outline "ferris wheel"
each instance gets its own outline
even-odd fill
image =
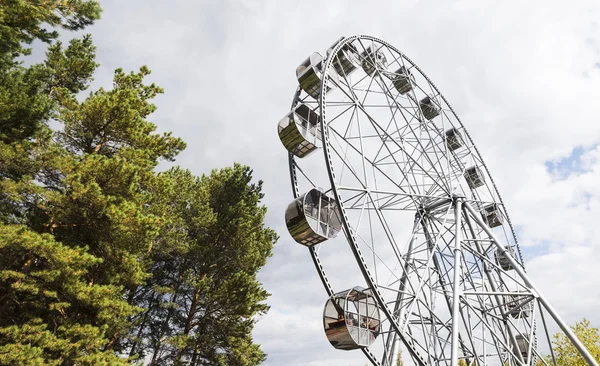
[[[286,226],[295,241],[307,247],[327,293],[323,315],[324,334],[333,347],[342,350],[361,350],[374,365],[394,366],[400,347],[405,350],[416,365],[457,365],[461,359],[469,365],[556,365],[548,328],[560,327],[590,365],[598,365],[533,284],[526,272],[520,249],[505,207],[484,162],[464,126],[443,95],[414,62],[387,42],[370,36],[356,35],[341,38],[323,53],[313,53],[295,70],[299,85],[294,95],[290,112],[278,123],[278,134],[288,152],[293,198],[285,213]]]

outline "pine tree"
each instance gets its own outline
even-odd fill
[[[48,0],[43,2],[24,0],[0,0],[0,69],[5,69],[18,63],[16,60],[18,56],[30,54],[31,50],[26,46],[36,40],[40,40],[49,43],[58,38],[59,34],[56,28],[61,28],[73,31],[80,30],[91,24],[100,17],[101,9],[97,1],[93,0]]]
[[[94,285],[87,283],[86,275],[91,267],[99,263],[100,259],[89,254],[83,248],[70,248],[57,242],[48,234],[39,235],[22,225],[0,225],[0,292],[2,296],[0,311],[0,364],[11,365],[40,364],[61,365],[68,361],[78,364],[92,364],[107,363],[113,365],[125,364],[124,360],[103,349],[106,343],[103,333],[116,319],[130,317],[135,310],[117,297],[119,289],[110,285]]]
[[[136,347],[141,353],[144,348],[150,352],[153,363],[220,365],[257,365],[265,359],[265,355],[252,340],[253,316],[268,311],[268,306],[263,303],[268,294],[256,279],[256,273],[264,264],[277,237],[274,232],[263,225],[265,206],[260,206],[262,183],[252,184],[252,171],[247,167],[236,164],[232,167],[213,171],[209,176],[195,177],[188,171],[174,168],[162,175],[172,180],[174,189],[159,197],[168,197],[175,216],[168,228],[172,235],[161,235],[160,239],[170,238],[172,244],[164,243],[154,253],[153,265],[156,269],[150,282],[155,290],[142,297],[145,304],[153,304],[136,336],[147,334],[147,340],[138,340]]]
[[[198,177],[179,167],[157,175],[155,169],[160,160],[172,161],[185,147],[184,142],[168,133],[156,134],[156,126],[147,120],[156,107],[150,102],[162,89],[143,80],[151,72],[144,66],[137,72],[115,71],[113,88],[94,91],[80,102],[81,92],[87,90],[95,70],[95,49],[90,36],[73,39],[66,45],[57,40],[57,29],[79,30],[92,23],[101,14],[97,2],[81,0],[52,0],[46,1],[0,0],[0,364],[126,364],[149,357],[160,363],[218,365],[257,365],[267,357],[250,338],[255,316],[269,310],[265,302],[268,295],[256,278],[256,272],[264,265],[277,236],[263,224],[266,208],[261,205],[262,183],[252,183],[252,170],[239,164]],[[24,67],[17,59],[30,53],[26,45],[37,39],[49,43],[44,63]]]
[[[117,69],[113,90],[93,92],[83,103],[77,103],[76,94],[87,88],[96,67],[95,49],[89,36],[73,40],[65,47],[58,41],[52,43],[58,36],[57,30],[47,30],[48,25],[77,30],[91,23],[101,13],[97,2],[80,0],[36,2],[16,1],[0,1],[0,289],[0,364],[118,364],[127,362],[112,351],[112,346],[119,335],[129,331],[129,319],[141,310],[124,300],[127,287],[141,284],[148,275],[139,259],[157,235],[160,217],[144,213],[145,186],[157,183],[153,170],[159,158],[172,159],[184,146],[183,142],[168,135],[153,135],[155,127],[144,119],[155,108],[147,101],[162,90],[154,85],[144,86],[141,79],[150,72],[145,67],[138,73],[126,74]],[[24,45],[36,39],[50,43],[43,63],[24,68],[15,58],[30,53]],[[51,119],[63,125],[62,131],[52,131],[47,125]]]

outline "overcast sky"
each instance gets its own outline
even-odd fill
[[[259,320],[253,336],[269,356],[266,365],[364,365],[366,361],[360,352],[335,351],[327,342],[322,327],[322,309],[326,296],[307,251],[289,238],[282,215],[291,197],[286,152],[277,138],[276,125],[289,108],[296,85],[295,68],[313,51],[322,51],[341,36],[364,33],[384,39],[405,53],[424,70],[453,106],[474,139],[495,180],[519,236],[528,272],[568,323],[586,317],[600,327],[600,65],[600,4],[597,0],[557,1],[324,1],[181,1],[107,1],[102,1],[103,18],[91,28],[100,65],[94,86],[110,87],[114,69],[136,70],[146,64],[153,72],[150,79],[165,88],[165,94],[155,99],[159,110],[150,118],[163,131],[172,131],[189,144],[177,163],[199,175],[237,161],[251,166],[257,179],[263,179],[269,213],[266,222],[282,236],[260,278],[270,293],[270,312]]]

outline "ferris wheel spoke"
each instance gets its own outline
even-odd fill
[[[355,169],[351,164],[347,158],[348,154],[347,149],[342,156],[341,152],[332,145],[332,149],[336,155],[342,162],[342,168],[347,168],[352,174],[352,175],[360,185],[364,188],[366,188],[365,182],[362,181]],[[330,128],[331,130],[335,132],[334,138],[340,151],[342,149],[341,145],[338,141],[335,136],[336,135],[341,136],[334,129]],[[347,143],[347,147],[352,145],[348,144]],[[340,180],[342,176],[340,173]],[[343,169],[342,172],[343,174]]]
[[[395,186],[403,192],[404,188],[396,183],[394,179],[390,177],[382,170],[372,163],[372,161],[365,157],[366,161],[373,165],[378,171],[381,174],[385,177]],[[335,129],[329,126],[329,130],[334,133],[332,134],[335,136],[337,135],[338,137],[343,139],[340,133]],[[351,149],[360,154],[360,151],[352,144],[347,144]],[[341,157],[339,153],[334,149],[334,152],[340,157]],[[366,186],[363,181],[362,183],[363,187],[362,188],[366,188]],[[360,181],[356,173],[354,173],[355,177]],[[346,161],[343,161],[343,164],[346,165]],[[409,186],[409,190],[411,188],[410,184]],[[415,193],[418,195],[417,191]]]
[[[516,334],[520,336],[520,332],[516,325],[513,324],[511,320],[505,321],[508,325],[507,331],[508,329],[510,337],[512,342],[516,347],[518,342],[515,339],[514,335],[512,335],[511,329],[514,328],[513,330],[518,333]],[[470,220],[469,213],[466,211],[471,211],[470,214],[473,214],[472,208],[467,204],[465,206],[465,215],[467,220]],[[523,361],[521,355],[517,353],[517,359],[521,361]],[[524,284],[520,286],[526,287],[529,287],[529,285]],[[530,326],[531,330],[535,328],[535,326]],[[495,239],[492,234],[490,239],[494,239],[495,241]],[[531,293],[532,296],[538,296],[532,293]],[[514,265],[518,265],[515,261]],[[504,272],[504,275],[508,275],[508,274]],[[519,285],[518,281],[514,281],[518,284]],[[519,292],[523,294],[523,293],[524,292],[520,291]],[[497,243],[494,244],[498,245]],[[484,228],[483,225],[482,228]]]
[[[357,113],[357,122],[360,151],[361,160],[362,164],[364,180],[364,182],[368,182],[367,170],[365,154],[365,150],[362,131],[361,126],[359,115]]]
[[[354,195],[343,201],[354,202],[357,194],[366,194],[366,192],[370,192],[378,197],[373,198],[373,206],[366,208],[370,210],[378,209],[384,211],[396,210],[399,211],[410,211],[414,212],[416,207],[415,198],[426,199],[438,199],[434,196],[416,195],[404,192],[398,192],[357,187],[337,186],[338,191],[349,191]],[[351,210],[361,209],[363,207],[352,204],[348,207],[345,206],[346,209]]]
[[[349,99],[352,101],[356,100],[357,97],[353,90],[351,80],[350,82],[349,75],[346,74],[345,70],[343,70],[344,72],[342,73],[344,84],[341,85],[347,87],[350,91],[352,95],[351,96]],[[350,104],[354,105],[354,101]]]
[[[489,323],[487,319],[482,316],[476,309],[472,308],[470,304],[467,303],[466,306],[469,307],[473,310],[472,313],[479,321],[483,328],[487,330],[492,338],[492,340],[487,342],[487,344],[495,348],[498,356],[502,354],[502,349],[508,349],[508,345],[504,342],[504,335],[502,331],[498,324],[493,322]],[[499,334],[503,335],[503,337],[500,337]]]
[[[384,139],[379,132],[382,128],[373,119],[362,105],[358,104],[357,107],[366,115],[368,119],[375,128],[375,130],[378,134],[383,146],[387,147],[385,143],[386,139],[390,139],[390,141],[395,140],[390,135],[386,135]],[[421,167],[419,166],[420,169],[431,178],[434,184],[438,183],[438,181],[434,179],[431,174]],[[347,144],[351,146],[357,150],[363,157],[364,155],[364,150],[361,145],[361,150],[354,147],[354,145],[350,143]],[[406,155],[406,160],[412,160],[415,165],[419,165],[416,159],[412,158],[410,155]],[[438,184],[442,190],[446,190],[443,186]],[[344,137],[346,141],[349,141],[345,133]],[[404,150],[400,145],[396,146],[400,147],[404,153]],[[434,168],[433,174],[436,175],[436,172]],[[347,93],[345,94],[349,97]]]
[[[294,161],[294,168],[298,170],[307,181],[314,187],[315,187],[315,185],[311,180],[304,172],[301,168],[302,167],[298,166]]]
[[[393,138],[397,138],[393,135],[397,134],[398,135],[397,139],[401,142],[402,140],[402,135],[401,130],[397,125],[395,122],[395,115],[398,111],[398,109],[394,110],[393,110],[389,121],[387,126],[385,127],[385,131],[388,131],[392,125],[396,125],[396,131],[391,131],[390,137],[391,135],[392,137]],[[373,160],[377,165],[378,162],[379,155],[383,150],[384,144],[382,143],[380,147],[374,157]],[[381,159],[384,160],[385,158]],[[400,151],[400,149],[397,150]]]
[[[349,190],[355,193],[355,194],[349,198],[347,198],[342,201],[347,209],[362,209],[363,205],[357,206],[356,206],[365,195],[367,191],[355,190]]]
[[[433,342],[432,338],[428,332],[427,333],[427,328],[425,324],[425,317],[426,311],[421,310],[421,304],[417,301],[417,309],[419,314],[425,315],[418,317],[418,321],[420,326],[419,328],[423,337],[424,346],[428,349],[432,349],[433,347],[432,341]],[[435,362],[436,360],[435,355],[428,351],[428,356],[431,361]]]
[[[374,263],[376,259],[389,271],[391,275],[395,276],[395,277],[397,281],[401,278],[393,274],[396,272],[386,264],[386,261],[378,255],[374,249],[373,242],[370,246],[368,242],[362,238],[363,237],[357,236],[358,240],[359,238],[362,243],[364,243],[368,250],[372,252],[373,258]],[[378,280],[377,275],[375,279],[377,284],[379,283]],[[384,289],[387,289],[387,286],[383,286]],[[375,268],[375,272],[376,270],[376,266],[374,266]],[[377,274],[376,271],[375,274]]]
[[[430,173],[436,174],[435,169],[431,173],[422,166],[412,155],[406,154],[406,149],[401,150],[405,153],[404,155],[407,161],[412,161],[421,171],[425,175],[436,185],[443,191],[447,191],[445,186],[437,184],[437,180]],[[383,130],[377,122],[371,118],[369,118],[369,122],[375,127],[376,131],[382,131],[387,139],[392,142],[396,142],[387,132]],[[388,147],[386,143],[385,146],[389,153],[391,154],[391,149],[390,151]],[[396,144],[400,149],[402,147],[396,143]],[[398,162],[393,158],[396,163]],[[400,168],[400,166],[397,167]]]
[[[387,102],[385,105],[391,113],[390,123],[385,129],[378,125],[376,130],[381,130],[385,132],[388,136],[380,136],[383,142],[389,139],[392,141],[396,141],[391,134],[390,135],[387,131],[392,122],[396,129],[395,131],[398,132],[401,130],[398,123],[395,118],[396,112],[400,112],[400,116],[401,115],[405,121],[405,125],[407,130],[411,130],[414,138],[416,136],[412,127],[411,123],[414,121],[420,122],[418,117],[414,114],[407,110],[402,106],[395,101],[394,102],[395,109],[394,111],[390,105],[390,100],[387,92],[384,93]],[[364,113],[368,115],[372,124],[376,119],[369,115],[366,110],[367,107],[363,106]],[[407,119],[403,112],[403,109],[407,111],[410,115],[412,119]],[[401,150],[405,150],[402,145],[397,145]],[[403,135],[399,135],[399,137],[403,138]],[[415,161],[418,159],[414,159]]]
[[[371,210],[368,210],[369,228],[369,232],[371,244],[372,252],[372,258],[375,281],[379,285],[379,272],[377,266],[377,260],[381,261],[390,273],[390,276],[394,276],[395,270],[392,270],[382,258],[377,254],[376,241],[374,240],[373,225]],[[365,201],[367,198],[373,200],[370,194],[365,195]],[[395,262],[399,264],[399,260]]]
[[[391,62],[389,62],[390,67],[394,64],[396,64],[399,66],[405,66],[404,62],[404,58],[402,54],[402,53],[399,52],[397,53],[390,49],[390,47],[386,45],[383,45],[383,48],[385,48],[389,54],[393,55]]]
[[[354,114],[355,108],[354,109],[355,105],[352,103],[348,103],[348,104],[344,110],[343,110],[330,120],[329,121],[330,124],[341,118],[350,110],[352,110],[352,114]],[[352,126],[350,125],[349,125],[348,128]],[[352,119],[352,117],[349,118]]]
[[[401,109],[402,107],[391,94],[390,89],[379,73],[379,77],[382,86],[384,86],[385,95],[389,105],[393,103],[397,106],[398,109]],[[427,149],[421,144],[421,148],[425,157],[430,165],[434,168],[436,173],[441,176],[444,176],[440,158],[435,150],[437,164],[439,165],[440,170],[435,169],[435,165],[433,161],[428,157],[426,153]],[[420,143],[422,140],[421,138],[417,138],[416,133],[412,128],[410,122],[406,120],[407,124],[406,125],[410,127],[413,135]],[[428,138],[427,143],[433,140],[429,133],[429,129],[425,128],[425,130],[428,134],[429,140]],[[422,129],[424,124],[420,123],[420,128]]]
[[[418,163],[418,159],[424,155],[418,155],[413,157],[412,156],[412,161],[408,163],[413,174],[424,173],[421,175],[427,175],[432,180],[431,189],[438,187],[446,187],[447,181],[446,175],[437,171],[434,165],[428,157],[430,169],[423,168],[426,166],[423,162]],[[422,150],[423,149],[422,145],[418,139],[415,139],[416,144],[412,144],[410,138],[403,137],[402,141],[404,144],[409,146],[414,151]],[[381,162],[390,157],[392,157],[399,152],[407,153],[406,145],[393,151],[388,149],[388,155],[384,156],[380,161],[379,164],[386,164]],[[430,194],[435,191],[430,192],[424,192]]]
[[[374,123],[376,124],[375,120],[373,118],[366,110],[366,109],[363,104],[359,104],[357,101],[357,105],[361,110],[367,117],[372,124]],[[364,104],[364,100],[368,95],[370,88],[370,87],[366,90],[365,94],[365,98],[364,96],[363,102]],[[381,126],[377,125],[376,130],[377,131],[382,129]],[[351,94],[350,96],[346,91],[345,94],[347,97],[351,98]],[[388,134],[387,138],[391,138],[391,140],[395,140],[390,136]],[[417,163],[416,159],[413,159],[415,163]],[[389,109],[389,106],[382,106],[384,107],[388,107]],[[408,156],[406,157],[410,158],[412,157]],[[380,133],[380,137],[381,139],[381,135]],[[420,169],[424,170],[423,168]],[[384,141],[383,138],[382,141]],[[414,130],[413,133],[414,135]]]
[[[376,213],[382,229],[383,230],[394,253],[397,262],[400,266],[404,265],[404,259],[401,254],[399,246],[385,218],[385,215],[379,210],[375,207],[375,213]],[[369,199],[370,203],[375,206],[371,192],[367,192],[365,196]]]

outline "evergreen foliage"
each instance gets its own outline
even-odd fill
[[[267,312],[267,293],[256,279],[256,273],[265,263],[278,236],[263,224],[266,208],[261,205],[263,182],[253,183],[252,170],[238,164],[198,177],[177,166],[161,174],[154,171],[160,161],[173,161],[186,144],[169,133],[158,134],[148,118],[156,108],[151,101],[162,89],[143,80],[151,72],[145,67],[130,73],[116,69],[112,88],[93,91],[84,99],[76,98],[88,88],[97,65],[91,36],[72,39],[66,46],[58,40],[58,29],[79,30],[97,20],[101,11],[97,1],[73,0],[50,0],[46,1],[0,0],[0,364],[61,365],[128,364],[150,360],[152,364],[229,365],[257,365],[267,357],[251,338],[255,316]],[[45,62],[25,67],[19,60],[29,54],[28,44],[36,40],[48,43]]]

